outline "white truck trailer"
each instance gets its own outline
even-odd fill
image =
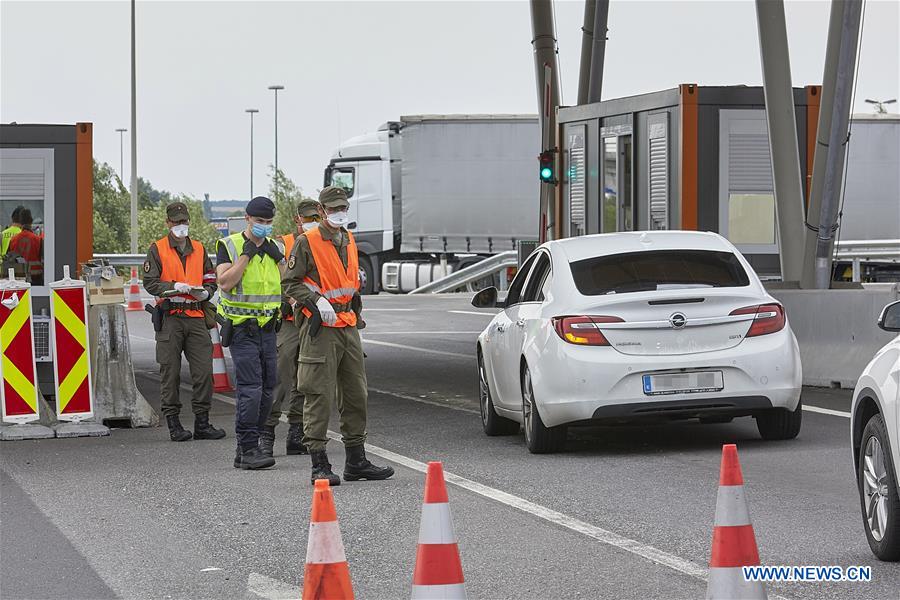
[[[536,158],[540,151],[540,133],[536,115],[423,115],[402,117],[379,126],[377,131],[346,140],[334,153],[325,172],[325,185],[339,185],[348,190],[351,199],[350,218],[359,250],[364,293],[375,293],[380,290],[402,293],[497,253],[516,249],[518,241],[537,240],[539,184]]]

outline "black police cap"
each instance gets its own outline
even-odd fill
[[[274,219],[275,205],[269,198],[263,196],[259,196],[252,199],[248,204],[246,208],[246,215],[267,219]]]

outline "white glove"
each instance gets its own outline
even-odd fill
[[[176,282],[173,286],[176,291],[182,294],[191,294],[191,287],[189,284],[181,282]]]
[[[201,301],[206,300],[209,296],[209,292],[205,289],[197,291],[192,291],[191,294],[196,300]]]
[[[336,323],[337,316],[331,304],[323,297],[319,297],[316,302],[316,305],[319,310],[322,320],[325,325],[332,326]]]

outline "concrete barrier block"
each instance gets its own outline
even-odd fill
[[[803,384],[811,386],[853,388],[863,370],[877,351],[896,336],[877,327],[877,320],[884,306],[900,298],[900,286],[896,284],[864,284],[861,289],[808,290],[792,289],[770,289],[769,293],[784,305],[789,323],[798,341],[803,369]]]
[[[89,316],[92,380],[94,395],[94,421],[101,423],[108,419],[113,420],[128,420],[132,427],[153,427],[159,425],[159,416],[138,390],[135,380],[125,310],[122,305],[107,305],[91,306]]]
[[[108,436],[110,432],[109,428],[99,423],[88,421],[80,422],[60,422],[53,428],[55,432],[56,437],[61,438],[84,437],[95,437]]]
[[[0,428],[0,441],[12,441],[36,439],[46,439],[55,437],[54,430],[39,424],[17,424],[11,425],[3,424]]]

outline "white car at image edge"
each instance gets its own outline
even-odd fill
[[[900,495],[896,467],[900,462],[900,408],[900,334],[878,351],[863,371],[854,390],[851,412],[851,443],[865,531],[871,550],[880,560],[893,561],[900,560]],[[884,307],[877,325],[888,332],[900,332],[900,302],[894,302]]]
[[[738,416],[755,416],[760,434],[765,439],[794,439],[800,430],[802,373],[798,346],[781,304],[768,294],[745,257],[723,237],[708,232],[652,231],[593,235],[546,242],[526,259],[502,300],[494,287],[482,290],[472,299],[473,306],[503,308],[477,338],[478,383],[483,427],[488,435],[515,434],[522,425],[527,448],[534,453],[563,450],[569,425],[698,418],[703,422],[727,422]]]

